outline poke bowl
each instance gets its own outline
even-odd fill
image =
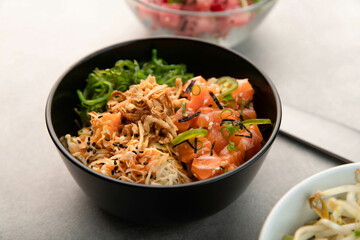
[[[263,20],[275,4],[276,0],[259,0],[255,1],[249,0],[199,0],[195,1],[187,0],[182,1],[162,0],[127,0],[128,4],[141,23],[146,27],[151,34],[155,36],[164,35],[172,35],[198,38],[228,47],[232,47],[244,41]]]
[[[223,209],[237,199],[248,186],[260,168],[279,130],[281,119],[281,108],[280,99],[274,85],[263,73],[244,57],[234,51],[203,41],[178,37],[162,37],[131,40],[104,48],[85,57],[68,69],[57,81],[50,92],[46,107],[46,124],[51,138],[70,173],[82,190],[101,208],[125,220],[146,224],[164,224],[185,222],[209,216]],[[251,84],[254,91],[253,100],[245,107],[244,101],[240,99],[241,111],[235,113],[239,119],[229,117],[235,110],[225,106],[216,87],[212,92],[205,87],[214,86],[210,81],[223,76],[231,76],[232,83],[238,85],[236,81]],[[121,91],[111,88],[109,83],[113,78],[139,77],[138,82]],[[165,74],[175,73],[174,87],[169,87],[172,83],[160,84],[157,75],[159,66],[165,69]],[[93,86],[105,86],[105,97],[89,100],[89,83]],[[90,122],[90,127],[82,127],[82,110],[89,106],[94,103],[90,111],[85,114]],[[196,124],[216,113],[215,117],[227,113],[219,122]],[[175,68],[181,67],[182,76],[193,73],[183,85]],[[256,109],[257,118],[246,120],[245,111]],[[98,101],[105,99],[106,111],[98,113]],[[165,108],[169,99],[174,99],[172,103],[178,104],[178,109]],[[238,137],[230,142],[229,129],[235,129]],[[114,63],[116,67],[122,66],[124,71],[120,73],[113,67]],[[147,68],[152,69],[151,74],[141,76]],[[220,123],[225,136],[220,135]],[[97,81],[108,75],[107,80]],[[209,135],[218,137],[212,141]],[[201,110],[192,111],[196,106]],[[184,123],[187,127],[180,131]],[[142,109],[136,109],[141,103]],[[207,98],[200,101],[198,97]]]
[[[358,224],[359,201],[356,201],[360,188],[358,175],[359,175],[360,163],[350,163],[328,169],[309,177],[290,189],[277,203],[273,208],[267,217],[261,231],[259,240],[272,240],[285,239],[289,240],[302,239],[312,239],[316,235],[317,239],[357,239],[359,235]],[[350,214],[345,209],[351,209],[355,208],[354,213]]]

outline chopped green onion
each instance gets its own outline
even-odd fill
[[[224,102],[224,106],[226,106],[230,105],[234,107],[235,103],[236,103],[234,99],[232,98],[231,94],[229,94],[221,98],[218,99],[223,102]]]
[[[242,98],[242,100],[240,108],[242,111],[245,106],[245,98]]]
[[[195,96],[196,96],[200,95],[201,91],[201,87],[198,85],[193,85],[193,87],[191,89],[191,93]],[[197,94],[194,93],[194,87],[197,87],[199,90]]]
[[[224,127],[221,128],[220,131],[223,137],[227,139],[231,137],[235,132],[240,132],[239,126],[235,125],[232,123],[230,123],[226,122],[225,124],[224,122]],[[225,129],[228,134],[229,135],[225,135],[224,130]]]
[[[230,142],[227,146],[228,151],[230,152],[236,150],[237,150],[237,148],[234,142]]]
[[[238,82],[234,78],[227,76],[226,76],[219,78],[216,82],[216,84],[218,84],[220,88],[221,93],[219,97],[221,98],[229,94],[234,91],[238,88]]]
[[[177,145],[189,139],[197,137],[206,137],[208,132],[206,129],[192,129],[185,132],[181,133],[170,142],[174,145]]]
[[[271,120],[269,119],[247,119],[249,120],[245,120],[241,122],[244,126],[246,126],[254,124],[272,124]]]
[[[183,102],[182,105],[182,114],[185,114],[186,110],[186,102]]]
[[[360,229],[355,229],[354,232],[354,236],[356,237],[360,237]]]
[[[233,115],[233,113],[231,109],[223,109],[220,114],[220,118],[222,119],[226,119],[231,116]],[[224,112],[228,112],[226,111],[230,112],[227,116],[223,117]]]

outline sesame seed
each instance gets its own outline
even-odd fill
[[[127,134],[126,133],[122,136],[127,137]]]
[[[114,143],[113,142],[113,146],[118,146],[118,144]]]
[[[115,159],[114,161],[114,165],[117,165],[117,161]]]
[[[143,162],[144,165],[147,165],[149,163],[147,162]]]
[[[112,169],[111,174],[114,175],[114,170],[113,171]]]
[[[104,115],[100,115],[99,117],[98,115],[98,119],[102,118],[103,116]]]
[[[110,139],[108,138],[103,139],[106,141],[110,141]]]
[[[137,174],[137,177],[141,177],[143,175],[141,174]]]
[[[82,142],[79,140],[76,141],[80,144]]]
[[[85,144],[90,145],[90,142],[89,141]]]
[[[139,153],[144,153],[144,151],[140,150]]]
[[[93,141],[92,146],[95,146],[96,143],[94,142]]]
[[[131,151],[135,154],[137,154],[137,152],[135,151]]]
[[[123,145],[123,148],[128,148],[128,146],[127,145]]]
[[[88,165],[89,163],[89,159],[88,158],[86,162],[87,162]]]
[[[118,170],[118,166],[115,166],[114,169],[114,171],[117,171]]]
[[[87,147],[87,152],[93,151],[91,150],[93,149],[89,147],[88,149]]]
[[[99,150],[100,149],[102,149],[98,146],[95,146],[95,148]]]
[[[96,154],[96,150],[94,148],[93,150],[93,154]]]

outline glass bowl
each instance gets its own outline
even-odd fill
[[[260,23],[275,4],[276,0],[261,0],[245,7],[241,7],[223,11],[190,11],[177,9],[180,5],[177,3],[171,4],[175,8],[169,8],[155,4],[153,0],[126,0],[131,9],[141,22],[143,23],[153,36],[170,35],[183,36],[197,38],[228,47],[232,47],[237,45],[244,41]]]

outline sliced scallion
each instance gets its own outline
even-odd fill
[[[220,114],[220,118],[223,119],[227,119],[229,117],[233,115],[233,111],[230,109],[223,109]],[[226,112],[230,112],[228,113],[226,115]]]
[[[234,142],[231,142],[226,146],[229,152],[236,150],[237,150],[237,148]]]
[[[198,85],[193,85],[191,89],[191,92],[193,96],[197,96],[200,95],[201,91],[201,87]],[[194,94],[194,88],[198,88],[198,92],[195,92]]]
[[[186,102],[183,102],[182,105],[182,114],[185,114],[186,110]]]
[[[264,124],[272,124],[271,120],[269,119],[247,119],[249,120],[245,120],[241,122],[244,126],[246,126],[254,124],[259,124],[257,125]]]
[[[187,140],[197,137],[206,137],[208,132],[206,129],[192,129],[185,132],[181,133],[170,142],[174,145],[177,145]]]

